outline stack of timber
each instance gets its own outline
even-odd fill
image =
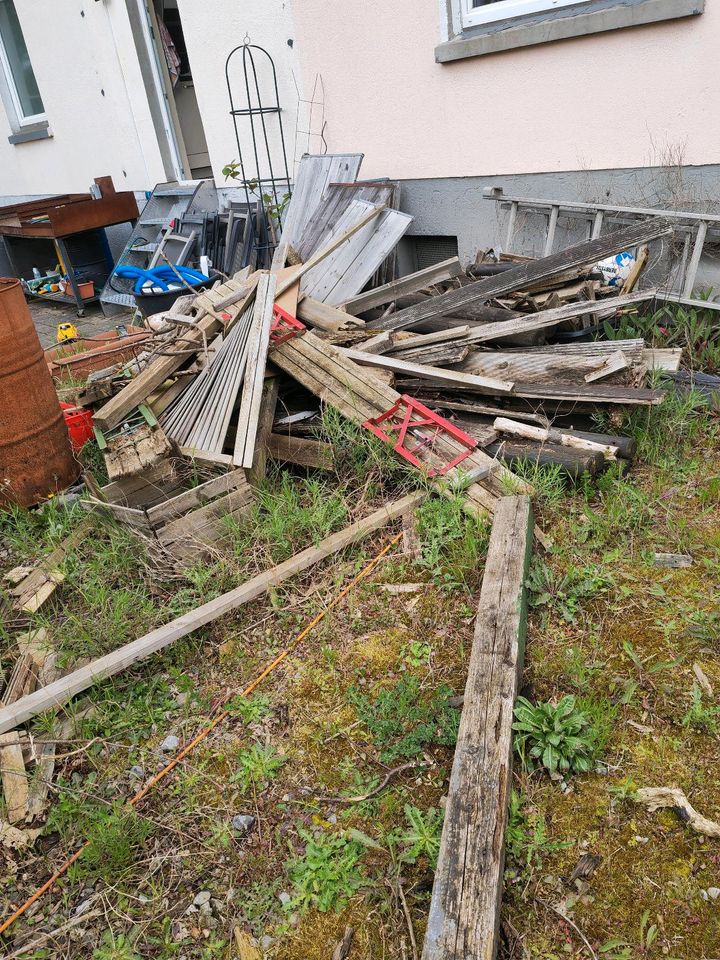
[[[463,489],[468,506],[492,512],[510,480],[518,492],[527,488],[510,470],[519,462],[555,463],[568,478],[599,474],[611,462],[630,463],[635,447],[625,438],[594,433],[590,417],[598,411],[661,403],[663,391],[648,387],[647,374],[656,367],[672,373],[680,361],[668,351],[649,351],[642,340],[597,337],[652,302],[653,291],[636,292],[643,258],[630,285],[608,286],[597,266],[602,259],[664,239],[672,230],[664,218],[641,221],[538,260],[511,258],[492,263],[481,257],[466,271],[456,256],[396,280],[394,251],[412,220],[399,209],[399,184],[388,180],[359,180],[362,155],[304,156],[270,272],[246,269],[170,311],[144,360],[111,381],[119,390],[95,412],[95,424],[108,445],[128,443],[139,423],[166,444],[149,464],[114,467],[113,482],[90,498],[89,508],[111,512],[184,562],[197,550],[207,550],[219,535],[221,514],[246,511],[252,502],[252,486],[262,481],[269,458],[306,468],[334,469],[333,446],[316,436],[325,405],[380,436],[443,491]],[[182,459],[212,471],[191,497],[176,474]]]

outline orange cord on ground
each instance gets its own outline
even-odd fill
[[[402,537],[402,532],[393,537],[386,545],[340,593],[331,602],[326,609],[316,616],[272,662],[240,693],[240,697],[246,697],[256,689],[290,654],[326,615],[338,605],[356,584],[369,575],[378,563]],[[231,714],[223,709],[216,717],[161,770],[153,777],[128,801],[128,805],[135,806],[201,742],[222,722]],[[46,892],[55,884],[80,857],[85,849],[90,845],[88,840],[70,858],[7,919],[0,926],[0,935],[5,932]]]

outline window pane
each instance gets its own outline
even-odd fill
[[[12,75],[9,79],[14,83],[24,118],[44,113],[44,108],[16,11],[13,0],[0,0],[0,33]]]

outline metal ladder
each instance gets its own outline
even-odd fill
[[[162,243],[163,236],[174,220],[182,218],[192,210],[217,210],[217,192],[213,180],[202,181],[170,182],[157,184],[144,207],[127,243],[115,266],[126,265],[145,267],[149,265]],[[133,281],[117,277],[111,273],[99,298],[105,316],[112,316],[136,307],[132,291]]]
[[[622,207],[600,204],[546,200],[505,195],[502,187],[486,187],[482,198],[494,201],[500,207],[509,209],[504,250],[511,253],[515,238],[519,213],[537,215],[545,219],[547,227],[543,256],[548,256],[552,253],[560,216],[570,220],[587,222],[587,239],[599,238],[606,220],[616,224],[629,223],[647,217],[664,217],[674,221],[677,232],[683,234],[683,248],[678,271],[678,282],[676,288],[663,291],[662,298],[690,306],[720,310],[720,303],[692,298],[698,270],[708,238],[720,242],[720,215],[707,214],[651,208]]]

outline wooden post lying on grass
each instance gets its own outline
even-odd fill
[[[234,589],[100,658],[0,710],[0,734],[11,730],[39,713],[57,708],[94,684],[121,671],[147,657],[223,615],[257,598],[273,587],[351,544],[357,542],[418,506],[425,496],[424,492],[416,492],[393,502],[321,541],[317,546],[310,547]]]
[[[533,522],[529,497],[503,497],[496,509],[482,585],[458,739],[455,754],[422,960],[492,960],[496,954],[504,863],[504,840],[511,783],[513,710],[523,662],[526,619],[526,593],[524,584],[533,540]]]

